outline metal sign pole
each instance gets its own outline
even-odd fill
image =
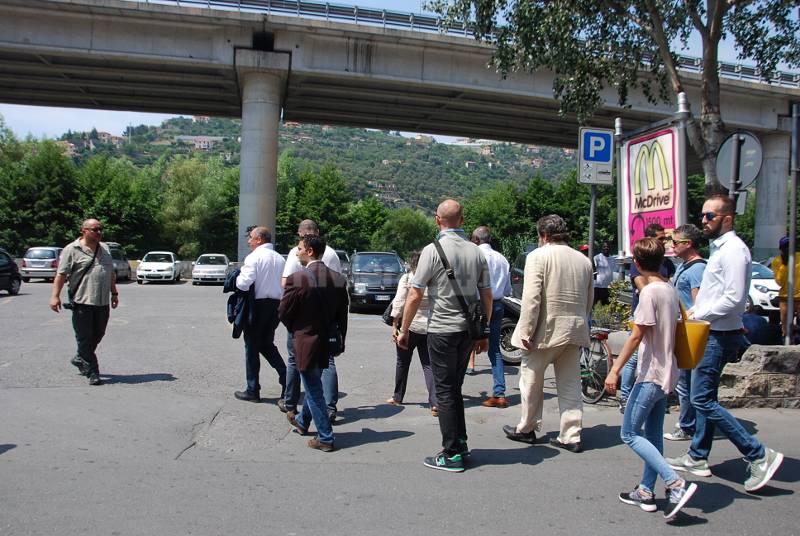
[[[678,127],[679,131],[678,142],[679,153],[681,156],[681,171],[680,208],[675,227],[688,223],[688,180],[686,150],[686,139],[687,123],[691,114],[688,99],[684,91],[678,94]]]
[[[617,238],[618,249],[617,260],[621,279],[624,271],[623,226],[625,223],[623,222],[622,199],[623,192],[622,181],[623,174],[622,167],[622,140],[623,134],[622,119],[618,117],[615,120],[615,146],[618,152],[617,165],[617,219],[618,223]]]
[[[788,345],[792,344],[795,309],[794,296],[796,283],[795,278],[796,237],[797,225],[797,199],[798,177],[800,170],[800,103],[793,104],[792,120],[791,169],[789,199],[790,203],[789,226],[788,276],[787,307],[787,324],[785,328],[786,335],[784,343]]]
[[[596,212],[597,190],[596,184],[591,184],[590,216],[590,223],[588,241],[589,250],[588,255],[589,259],[592,263],[593,269],[594,271],[594,253],[595,231],[596,225],[595,218]]]
[[[734,134],[733,137],[732,158],[732,162],[730,184],[729,196],[736,204],[740,180],[741,148],[744,142],[744,137],[738,134]]]

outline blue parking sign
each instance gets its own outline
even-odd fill
[[[601,132],[585,130],[582,133],[583,137],[581,145],[583,150],[582,157],[584,161],[591,162],[601,162],[606,163],[611,162],[612,158],[613,139],[611,133],[607,132]]]

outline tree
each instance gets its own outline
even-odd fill
[[[651,102],[668,100],[670,92],[674,95],[684,91],[684,78],[679,70],[675,44],[686,48],[693,32],[699,34],[702,44],[702,79],[699,117],[690,118],[687,130],[689,142],[702,163],[707,186],[719,187],[715,169],[716,156],[725,133],[720,106],[719,48],[722,37],[731,38],[740,60],[753,59],[762,79],[769,82],[781,61],[792,67],[800,66],[800,21],[794,13],[796,0],[681,0],[668,2],[661,0],[434,0],[428,7],[445,16],[446,25],[473,19],[475,38],[496,46],[492,63],[505,76],[508,72],[550,69],[555,73],[554,95],[561,103],[561,113],[575,112],[581,124],[602,105],[601,91],[606,87],[615,88],[621,105],[627,103],[629,89],[640,87]]]
[[[382,228],[387,219],[390,211],[376,199],[373,197],[368,197],[356,203],[351,205],[347,218],[348,225],[345,241],[337,245],[347,250],[366,250],[370,245],[370,239],[375,230]]]
[[[373,233],[371,247],[376,250],[383,251],[391,250],[396,252],[403,258],[407,258],[409,253],[415,249],[419,249],[430,243],[436,235],[436,227],[432,219],[420,211],[407,208],[401,208],[390,212],[383,226]]]

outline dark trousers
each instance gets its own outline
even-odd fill
[[[274,334],[279,322],[277,313],[279,301],[272,299],[257,299],[255,303],[255,307],[252,325],[245,325],[244,332],[247,389],[251,394],[259,395],[260,391],[259,375],[260,371],[260,355],[262,355],[278,374],[282,398],[286,382],[286,366],[279,352],[274,343]]]
[[[427,343],[427,335],[409,332],[408,349],[404,349],[396,345],[397,356],[396,365],[395,385],[393,399],[398,402],[402,402],[404,398],[407,386],[407,381],[414,350],[417,350],[422,368],[428,393],[428,399],[429,403],[432,408],[437,407],[436,396],[433,376],[431,368]]]
[[[436,395],[439,412],[439,423],[442,436],[442,446],[445,453],[451,456],[461,451],[460,442],[467,439],[462,391],[462,387],[470,352],[474,345],[467,332],[456,333],[431,333],[427,334],[429,355],[436,389]]]
[[[97,357],[95,352],[105,333],[109,317],[110,309],[108,305],[100,306],[73,304],[72,317],[72,322],[77,344],[77,354],[89,364],[89,373],[99,373],[99,367]]]
[[[594,298],[593,305],[600,303],[606,305],[609,303],[609,289],[605,288],[595,287],[594,290]]]

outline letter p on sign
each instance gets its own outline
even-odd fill
[[[612,147],[612,136],[610,133],[591,131],[582,131],[583,137],[582,143],[583,153],[583,160],[589,162],[594,162],[609,163],[612,159],[611,153]]]

